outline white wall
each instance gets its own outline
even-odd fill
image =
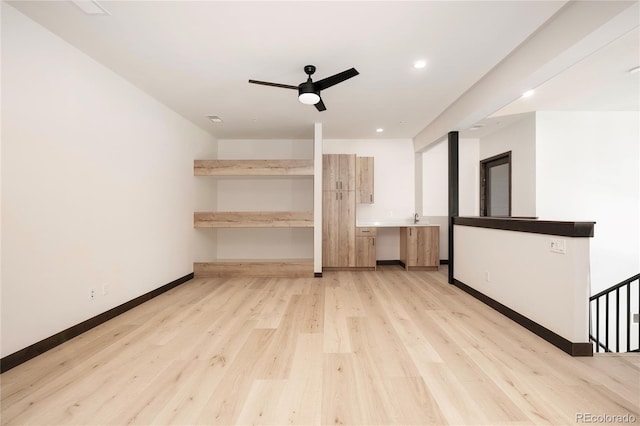
[[[193,252],[193,155],[215,144],[213,138],[109,70],[28,19],[3,2],[2,15],[2,357],[192,272]],[[102,295],[102,284],[109,284],[109,294]],[[96,300],[90,301],[91,288],[97,289]]]
[[[481,138],[479,151],[480,161],[508,151],[512,151],[512,187],[511,191],[512,197],[512,216],[519,216],[536,217],[536,130],[535,113],[522,114],[522,118],[487,136]]]
[[[446,139],[429,146],[422,154],[422,185],[423,189],[422,200],[423,218],[431,223],[440,225],[440,259],[448,261],[448,143]],[[479,139],[459,139],[459,216],[477,216],[479,211]]]
[[[448,217],[448,143],[446,139],[431,145],[422,153],[423,159],[422,163],[423,167],[422,175],[423,181],[423,215],[428,217],[433,216]]]
[[[570,238],[528,233],[461,226],[456,225],[454,232],[455,262],[455,278],[574,343],[588,342],[589,253],[590,238]],[[564,239],[566,246],[566,254],[552,253],[549,248],[551,238]]]
[[[224,177],[214,178],[217,182],[217,211],[313,211],[313,177]],[[313,228],[244,228],[242,229],[217,229],[217,259],[225,259],[314,258]],[[218,159],[312,159],[314,155],[312,138],[307,140],[218,140]],[[210,261],[214,259],[199,253],[196,261]]]
[[[355,154],[359,156],[365,156],[374,157],[374,204],[357,204],[356,209],[356,217],[358,221],[378,221],[408,219],[412,219],[415,212],[414,191],[415,184],[414,175],[415,156],[412,139],[373,139],[351,140],[324,139],[323,144],[324,154]],[[399,260],[399,231],[396,227],[389,229],[378,229],[377,242],[377,260]]]
[[[640,271],[640,133],[639,129],[640,117],[638,112],[538,112],[536,128],[537,141],[536,154],[537,197],[537,211],[541,218],[555,220],[596,221],[595,230],[591,245],[591,277],[593,294],[632,276]]]

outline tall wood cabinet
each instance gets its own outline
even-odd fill
[[[356,159],[355,155],[341,154],[324,154],[323,159],[323,267],[334,267],[339,268],[356,266],[355,251],[355,227],[356,217],[355,213],[356,197],[355,191]]]
[[[400,260],[405,266],[405,270],[437,270],[439,266],[439,227],[435,226],[426,226],[422,227],[419,226],[415,227],[404,227],[400,228]]]

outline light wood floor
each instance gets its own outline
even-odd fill
[[[634,416],[640,424],[640,357],[636,355],[572,358],[446,282],[446,272],[406,272],[397,267],[384,267],[375,272],[329,272],[321,279],[195,279],[18,367],[1,375],[2,424],[54,425],[85,424],[181,424],[264,424],[277,425],[358,424],[362,425],[497,424],[575,424],[578,414]]]

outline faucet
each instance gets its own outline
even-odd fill
[[[414,216],[414,224],[417,224],[418,223],[420,219],[420,215],[417,213],[415,213]]]

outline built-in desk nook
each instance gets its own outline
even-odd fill
[[[408,221],[358,221],[356,225],[356,252],[360,253],[357,247],[375,247],[375,237],[378,228],[398,228],[400,239],[400,263],[407,270],[438,270],[439,264],[439,225]],[[368,264],[360,266],[366,269],[375,269],[376,263],[375,249],[372,257],[368,251],[366,255],[369,260]],[[359,241],[359,239],[366,237],[367,241]],[[357,254],[356,259],[360,258]]]

